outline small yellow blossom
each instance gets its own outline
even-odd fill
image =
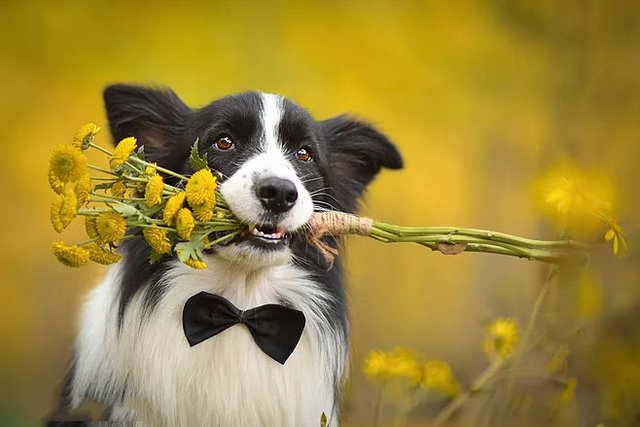
[[[176,229],[178,234],[181,238],[185,240],[189,240],[192,232],[195,226],[194,218],[191,212],[188,208],[181,208],[176,215]]]
[[[82,150],[86,150],[89,146],[93,139],[100,129],[100,127],[93,123],[88,123],[80,127],[73,138],[72,144],[77,148]]]
[[[79,267],[85,265],[89,260],[89,252],[83,248],[76,246],[67,246],[61,241],[52,243],[53,252],[58,261],[67,266],[72,267]]]
[[[156,174],[151,176],[146,185],[145,192],[145,200],[147,205],[151,207],[160,204],[162,200],[162,193],[164,186],[163,178],[160,175]]]
[[[206,169],[202,169],[190,177],[185,188],[187,200],[191,206],[202,205],[206,203],[211,203],[215,204],[215,190],[217,187],[217,182],[210,170]]]
[[[148,227],[143,229],[143,234],[145,239],[151,248],[159,255],[163,254],[167,254],[171,253],[172,246],[167,236],[167,231],[163,229],[156,227]]]
[[[63,192],[64,188],[64,184],[71,182],[78,181],[83,175],[87,173],[87,158],[77,149],[69,144],[56,146],[50,160],[48,174],[49,182],[52,189],[59,194]]]
[[[95,216],[85,216],[85,230],[88,236],[93,239],[99,237],[97,229],[97,217]]]
[[[120,260],[121,256],[119,253],[111,252],[113,251],[103,249],[101,246],[94,242],[93,242],[85,246],[86,249],[89,253],[89,258],[93,261],[100,264],[107,265],[116,263]]]
[[[370,352],[365,360],[363,370],[366,376],[370,378],[385,381],[392,378],[406,378],[410,384],[418,384],[422,377],[422,370],[420,365],[413,350],[404,347],[400,347],[389,353],[374,351]]]
[[[77,198],[75,192],[68,188],[63,194],[55,194],[50,213],[50,219],[54,229],[59,233],[67,227],[75,217],[77,213]]]
[[[207,268],[207,264],[204,261],[196,259],[189,257],[184,263],[192,268],[200,270],[205,269]]]
[[[365,360],[364,363],[363,371],[367,377],[374,379],[387,379],[390,374],[390,363],[391,357],[387,353],[380,351],[371,351]]]
[[[457,395],[460,391],[460,387],[453,374],[450,366],[445,362],[437,360],[431,360],[426,363],[424,367],[424,374],[421,382],[421,386],[426,389],[435,391],[445,396],[450,397]]]
[[[112,196],[123,198],[125,197],[127,192],[127,188],[126,184],[122,181],[119,180],[112,184],[110,188],[110,192]]]
[[[175,217],[177,213],[183,206],[186,197],[186,193],[182,192],[170,197],[167,202],[163,214],[163,219],[166,225],[170,226],[173,224]]]
[[[96,224],[99,237],[99,242],[103,243],[105,242],[109,243],[118,241],[124,237],[126,232],[127,224],[126,220],[116,212],[104,212],[97,217]]]
[[[213,218],[216,201],[215,196],[212,199],[202,204],[196,205],[192,205],[193,213],[196,219],[200,221],[208,221]]]
[[[156,174],[157,172],[156,168],[152,166],[146,166],[145,169],[145,174],[149,176],[152,176]]]
[[[616,221],[610,221],[609,228],[605,235],[605,241],[613,241],[613,253],[616,255],[622,255],[626,253],[628,249],[628,245],[626,237],[626,233]]]
[[[497,356],[504,359],[509,358],[513,353],[518,343],[519,337],[519,329],[514,319],[506,318],[500,318],[492,323],[487,330],[484,345],[485,353],[491,358]]]
[[[116,147],[110,160],[110,166],[112,169],[116,169],[123,165],[128,159],[131,155],[135,148],[137,140],[133,137],[128,137],[120,141]]]
[[[81,207],[85,205],[89,199],[92,189],[91,181],[89,173],[84,173],[74,184],[74,190],[76,194],[77,198],[78,206]]]

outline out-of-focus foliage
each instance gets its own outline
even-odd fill
[[[483,0],[463,2],[151,2],[5,1],[0,19],[4,35],[0,39],[0,137],[3,142],[0,171],[3,187],[0,304],[0,425],[18,425],[39,419],[52,405],[53,392],[70,354],[80,300],[105,271],[103,267],[67,270],[51,257],[49,242],[58,238],[48,223],[50,195],[46,170],[49,154],[56,145],[70,140],[77,125],[92,120],[106,130],[100,95],[103,85],[119,81],[170,85],[190,105],[199,106],[225,94],[253,88],[288,95],[322,119],[348,110],[374,122],[397,143],[407,163],[404,172],[385,173],[373,184],[363,211],[391,223],[484,227],[532,237],[553,238],[564,227],[546,216],[536,198],[537,183],[552,166],[568,162],[582,171],[597,171],[596,180],[612,199],[610,208],[628,235],[629,251],[622,259],[611,255],[616,236],[605,227],[580,231],[590,241],[612,240],[596,249],[588,271],[560,269],[542,305],[534,335],[522,341],[535,343],[535,351],[525,358],[512,357],[522,375],[502,381],[495,392],[475,395],[450,420],[453,425],[546,425],[633,425],[640,413],[640,369],[638,221],[640,106],[640,4],[620,1],[536,1]],[[514,318],[525,328],[546,273],[541,264],[477,254],[448,257],[406,245],[387,245],[351,237],[347,252],[354,366],[343,404],[344,425],[370,425],[378,391],[359,369],[370,349],[410,346],[427,360],[447,361],[461,387],[469,386],[488,364],[482,350],[484,330],[492,318]],[[402,409],[410,424],[422,425],[442,408],[443,399]],[[66,233],[79,239],[85,234],[82,225],[72,224]],[[393,408],[382,404],[381,419],[391,419]],[[539,372],[554,372],[540,380]]]

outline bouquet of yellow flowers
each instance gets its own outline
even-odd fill
[[[229,242],[249,227],[235,217],[217,190],[218,174],[208,167],[207,160],[199,155],[197,140],[192,148],[190,159],[193,173],[188,177],[146,161],[143,146],[137,146],[134,136],[121,140],[112,152],[93,142],[100,128],[91,122],[79,128],[71,143],[57,146],[51,156],[48,174],[49,183],[55,194],[50,215],[52,226],[60,233],[78,216],[83,216],[88,239],[76,245],[67,245],[61,241],[53,243],[53,251],[58,260],[67,266],[78,267],[92,261],[102,264],[112,264],[119,260],[120,254],[114,250],[120,241],[142,236],[151,248],[150,263],[157,262],[164,255],[175,254],[180,261],[196,269],[206,269],[202,251]],[[587,259],[589,245],[571,240],[540,241],[487,230],[453,227],[406,227],[389,224],[342,212],[328,211],[314,213],[308,223],[299,231],[331,262],[337,251],[323,242],[322,237],[352,234],[367,236],[383,242],[414,242],[445,254],[458,254],[462,252],[486,252],[556,263],[568,259]],[[84,152],[89,149],[96,150],[109,157],[109,168],[89,164]],[[626,246],[622,230],[614,227],[606,233],[607,240],[613,240],[615,247]],[[170,186],[163,177],[173,177]]]

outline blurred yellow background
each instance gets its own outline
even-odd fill
[[[78,126],[92,120],[107,130],[101,99],[101,88],[116,81],[168,85],[194,108],[229,93],[252,89],[281,93],[306,107],[319,119],[349,111],[373,122],[396,142],[405,158],[404,171],[383,173],[370,189],[362,212],[386,222],[413,225],[454,225],[494,229],[531,237],[554,237],[552,226],[543,219],[532,195],[532,183],[557,161],[569,158],[581,167],[605,170],[617,187],[617,215],[629,234],[630,250],[625,258],[613,258],[609,244],[597,249],[592,264],[597,301],[587,320],[571,319],[582,335],[581,346],[572,349],[569,368],[578,379],[575,404],[563,422],[622,420],[640,415],[640,379],[620,385],[611,379],[640,373],[639,256],[638,189],[640,149],[640,3],[619,1],[536,1],[482,0],[461,2],[359,1],[296,2],[5,1],[0,19],[3,35],[0,39],[0,174],[5,190],[0,216],[6,242],[0,246],[0,425],[36,424],[51,407],[54,392],[68,359],[81,298],[106,271],[94,266],[76,270],[60,266],[50,252],[50,242],[59,238],[47,221],[51,194],[46,177],[48,156],[55,145],[69,141]],[[526,322],[543,273],[541,264],[496,256],[476,254],[446,257],[415,245],[386,245],[354,236],[346,248],[352,327],[352,376],[345,394],[344,419],[348,425],[370,425],[376,390],[362,375],[362,362],[369,350],[411,346],[428,358],[447,360],[462,384],[467,384],[487,365],[482,352],[482,327],[493,317],[508,316]],[[625,408],[608,409],[614,388],[624,388]],[[421,426],[434,412],[429,405],[417,409],[410,420]],[[574,296],[555,295],[559,312],[571,313]],[[78,241],[83,233],[77,224],[65,233],[65,241]],[[391,420],[393,410],[387,405],[382,414]],[[97,142],[107,144],[107,133],[102,131]]]

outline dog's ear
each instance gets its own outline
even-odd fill
[[[329,171],[327,178],[334,193],[332,203],[337,202],[341,205],[336,207],[352,213],[356,208],[358,197],[363,193],[366,187],[378,173],[381,168],[399,169],[403,167],[402,157],[393,143],[384,135],[370,125],[346,115],[343,115],[320,122],[321,129],[327,142],[327,156]]]
[[[180,155],[185,149],[179,142],[181,132],[192,110],[181,101],[175,93],[168,89],[152,89],[140,86],[121,84],[115,84],[106,87],[103,94],[106,112],[115,145],[122,139],[131,136],[137,137],[137,146],[144,145],[145,155],[148,160],[163,164]]]

